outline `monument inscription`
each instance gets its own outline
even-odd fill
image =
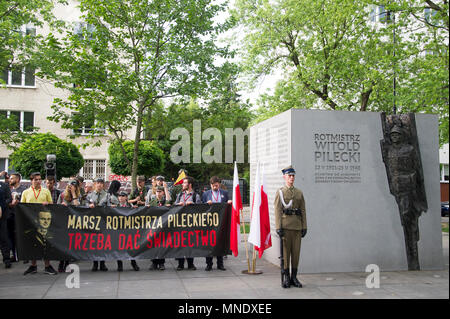
[[[360,150],[361,144],[360,134],[336,133],[325,133],[317,132],[313,134],[314,150],[315,176],[315,183],[361,183],[361,154]]]

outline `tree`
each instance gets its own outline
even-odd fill
[[[279,84],[287,88],[297,87],[305,95],[314,97],[315,103],[304,107],[318,106],[335,110],[358,110],[363,111],[376,108],[381,109],[385,108],[386,100],[370,99],[375,91],[385,91],[389,82],[385,75],[391,60],[383,58],[390,49],[391,44],[381,42],[382,32],[374,32],[373,28],[367,23],[368,15],[367,3],[349,0],[339,2],[330,0],[322,1],[307,0],[303,1],[285,0],[274,1],[264,0],[237,0],[233,15],[246,29],[243,49],[244,69],[255,78],[271,72],[276,68],[281,68],[285,73],[285,80]]]
[[[232,16],[245,28],[242,51],[244,69],[254,78],[267,74],[278,68],[284,72],[283,80],[278,83],[274,95],[265,94],[259,101],[258,121],[293,107],[309,108],[314,107],[336,110],[379,111],[394,112],[394,103],[399,112],[431,112],[440,114],[441,129],[448,124],[448,39],[448,5],[446,0],[436,5],[436,1],[377,1],[376,5],[385,5],[376,23],[370,22],[371,10],[376,6],[372,1],[294,0],[237,0]],[[438,10],[433,25],[435,30],[422,30],[418,32],[411,20],[413,12],[417,15],[427,7]],[[427,48],[434,47],[435,57],[430,57],[423,54]],[[397,86],[395,91],[392,87],[395,79]]]
[[[144,175],[148,177],[162,172],[164,168],[164,164],[165,160],[163,150],[158,146],[156,142],[152,141],[141,140],[139,145],[138,162],[138,166],[137,175]],[[126,152],[128,159],[125,160],[121,151],[121,147],[116,140],[110,144],[108,149],[109,157],[109,164],[113,172],[116,174],[127,176],[132,175],[126,160],[131,161],[133,157],[134,143],[131,141],[125,141],[122,145]]]
[[[164,171],[165,176],[176,178],[180,169],[186,169],[189,175],[202,182],[208,181],[211,176],[215,175],[225,178],[233,178],[234,163],[225,163],[225,152],[227,151],[225,143],[225,130],[229,128],[234,129],[239,128],[245,131],[253,117],[253,113],[248,103],[241,101],[236,83],[237,70],[232,66],[228,74],[222,74],[222,78],[217,86],[211,89],[206,100],[201,101],[193,99],[175,101],[166,107],[161,105],[156,113],[149,119],[143,120],[146,128],[145,135],[147,139],[155,141],[162,147],[166,156],[166,163]],[[221,140],[220,151],[220,162],[204,163],[202,158],[202,165],[193,162],[193,120],[201,120],[201,128],[203,132],[209,128],[215,128],[219,131]],[[179,140],[167,140],[172,131],[178,128],[186,129],[189,133],[190,139],[190,163],[173,163],[170,157],[171,149]],[[242,174],[250,168],[248,163],[239,163],[239,170]],[[244,158],[248,159],[248,139],[244,138]],[[213,138],[202,140],[202,152],[206,146]],[[236,155],[237,141],[233,146],[233,154]]]
[[[24,0],[16,0],[12,1],[0,1],[0,90],[5,84],[5,79],[8,70],[15,69],[21,70],[26,66],[33,66],[30,60],[30,54],[39,42],[41,37],[35,33],[36,27],[42,26],[44,21],[56,26],[52,13],[53,5],[56,1],[48,0],[38,0],[34,1]],[[0,142],[10,148],[15,149],[28,135],[20,133],[16,126],[16,119],[12,118],[8,118],[4,115],[0,113]],[[56,2],[63,2],[62,0]]]
[[[207,90],[217,78],[220,68],[214,65],[215,57],[227,57],[227,50],[216,46],[214,39],[224,29],[224,25],[214,22],[215,15],[224,10],[224,5],[218,5],[208,0],[187,0],[183,1],[169,0],[114,0],[110,1],[94,0],[82,0],[79,5],[86,27],[77,33],[68,27],[63,35],[58,37],[50,33],[42,46],[37,60],[44,76],[54,81],[56,86],[67,90],[71,93],[67,100],[54,100],[54,114],[50,119],[63,122],[63,127],[74,128],[80,124],[71,120],[72,112],[95,118],[95,129],[105,129],[115,137],[131,171],[133,188],[138,168],[138,157],[144,117],[152,117],[159,101],[166,98],[180,96],[196,96]],[[123,146],[125,132],[131,129],[135,130],[133,156],[129,163]],[[93,135],[99,131],[93,130]]]
[[[425,112],[439,114],[440,130],[440,145],[448,143],[449,131],[449,52],[448,48],[449,42],[449,5],[447,1],[433,1],[406,0],[393,3],[386,3],[386,8],[397,16],[394,27],[408,32],[407,47],[410,53],[408,63],[404,64],[405,71],[404,84],[399,89],[399,103],[406,106],[413,112]]]
[[[42,176],[45,176],[45,171],[44,164],[46,161],[47,154],[56,154],[56,162],[57,178],[71,177],[77,174],[84,164],[83,158],[77,147],[73,144],[60,139],[56,136],[50,133],[39,133],[31,136],[18,148],[10,155],[11,162],[15,169],[24,176],[28,176],[34,172],[40,172]]]

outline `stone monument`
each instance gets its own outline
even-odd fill
[[[407,248],[396,197],[392,195],[380,143],[386,137],[380,119],[381,113],[292,109],[250,127],[250,197],[252,195],[256,164],[259,160],[264,166],[265,176],[265,188],[268,194],[272,239],[272,247],[265,251],[263,257],[275,265],[279,264],[279,243],[275,228],[273,203],[277,189],[283,185],[282,168],[292,164],[296,170],[295,186],[303,191],[308,219],[308,234],[302,241],[299,269],[299,273],[348,272],[365,272],[367,265],[375,264],[383,271],[410,270],[405,254],[406,250],[416,250],[421,270],[443,269],[442,241],[440,207],[438,115],[416,114],[415,119],[423,175],[423,189],[425,201],[421,200],[417,209],[428,212],[416,221],[420,233],[420,241],[415,241],[418,237],[413,226],[406,234],[417,243],[417,248]]]

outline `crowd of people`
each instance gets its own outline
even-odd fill
[[[57,181],[54,176],[47,176],[44,184],[39,171],[30,175],[31,186],[28,188],[21,183],[22,177],[19,173],[14,173],[9,176],[7,172],[0,172],[0,178],[5,181],[0,181],[0,246],[3,257],[5,268],[11,268],[11,263],[18,262],[16,247],[15,209],[18,203],[27,203],[56,204],[86,207],[92,208],[98,206],[124,207],[190,205],[196,203],[231,203],[227,191],[221,188],[221,180],[215,176],[211,177],[210,182],[211,189],[199,194],[193,190],[194,179],[188,176],[184,177],[181,187],[169,188],[164,176],[152,176],[151,181],[151,186],[146,186],[146,179],[143,175],[137,178],[137,186],[131,194],[123,190],[120,182],[112,181],[106,190],[104,178],[97,178],[93,181],[84,181],[83,176],[72,177],[63,191],[56,188]],[[178,264],[177,271],[183,270],[186,262],[188,270],[196,270],[193,257],[176,258]],[[149,270],[165,270],[165,259],[152,259]],[[92,271],[109,271],[103,259],[102,261],[93,261]],[[44,260],[44,273],[52,275],[58,274],[48,260]],[[37,260],[33,260],[23,275],[37,273]],[[60,260],[57,272],[64,272],[70,261],[66,260]],[[217,256],[217,269],[225,271],[223,256]],[[213,257],[206,257],[206,271],[212,271]],[[136,271],[140,270],[136,260],[131,260],[131,267]],[[117,271],[123,271],[123,262],[119,260],[117,264]],[[28,264],[30,261],[22,261]]]

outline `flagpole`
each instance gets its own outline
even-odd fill
[[[252,273],[255,273],[256,255],[256,250],[254,245],[253,247],[253,253],[252,268]]]
[[[262,274],[262,271],[258,270],[256,270],[256,254],[255,245],[253,242],[249,242],[252,243],[253,250],[252,261],[252,268],[250,271],[250,262],[249,257],[247,257],[248,263],[248,271],[242,271],[242,273],[251,275],[255,275]],[[251,207],[251,218],[250,227],[252,227],[252,223],[253,213],[257,214],[253,211],[253,210],[256,204],[253,202]],[[255,176],[256,180],[259,180],[259,174],[260,176],[259,169],[260,165],[259,160],[257,165],[258,165]],[[249,237],[252,232],[250,231],[249,235],[247,236]],[[255,201],[255,194],[257,193],[254,193],[254,198],[253,198]],[[255,183],[259,185],[259,182]],[[246,244],[246,249],[247,247],[247,242]],[[249,241],[249,238],[246,240]]]
[[[240,211],[242,218],[242,224],[244,236],[245,241],[246,255],[248,267],[248,272],[250,272],[250,263],[248,251],[248,242],[247,244],[248,238],[245,238],[246,236],[245,224],[244,217],[243,209],[240,210]]]

